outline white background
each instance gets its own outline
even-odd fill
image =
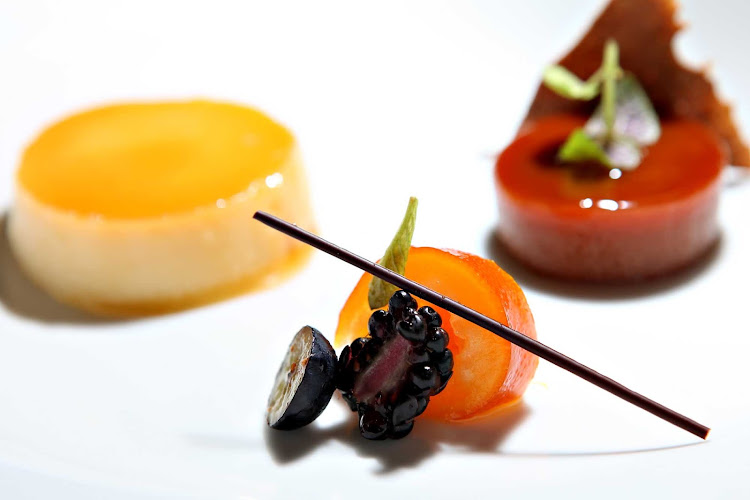
[[[749,421],[747,295],[750,192],[747,183],[724,190],[721,209],[723,242],[714,256],[691,272],[651,285],[618,289],[564,285],[528,274],[503,255],[497,257],[526,290],[542,341],[715,428],[705,444],[543,362],[523,404],[490,429],[442,427],[419,423],[413,437],[398,443],[367,443],[352,434],[345,410],[335,401],[316,426],[302,433],[280,435],[265,431],[262,415],[274,372],[293,333],[306,322],[333,336],[338,311],[360,273],[319,254],[305,271],[275,290],[171,316],[131,322],[101,322],[56,304],[22,278],[3,240],[0,246],[0,498],[290,498],[335,498],[392,495],[546,497],[747,497]],[[204,2],[53,2],[0,0],[0,212],[12,204],[13,175],[23,148],[44,125],[75,110],[113,101],[178,97],[229,99],[261,108],[292,129],[301,141],[321,234],[368,257],[378,258],[396,227],[409,194],[422,201],[414,244],[457,248],[492,257],[489,235],[497,217],[491,173],[494,155],[512,138],[545,64],[564,53],[602,4],[597,0],[504,2]],[[677,41],[678,52],[690,63],[708,63],[746,131],[750,115],[747,22],[750,12],[747,2],[685,2],[682,17],[691,27]]]

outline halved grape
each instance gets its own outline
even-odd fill
[[[276,377],[273,389],[269,398],[266,416],[268,425],[275,429],[284,430],[291,430],[307,425],[316,419],[328,404],[335,389],[335,369],[337,358],[334,350],[321,332],[309,326],[304,326],[294,337]]]

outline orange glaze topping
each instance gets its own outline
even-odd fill
[[[715,182],[724,164],[724,158],[717,139],[706,127],[695,121],[667,121],[662,123],[662,134],[657,143],[646,149],[641,165],[633,171],[608,170],[597,165],[558,165],[554,155],[573,129],[584,125],[584,119],[571,115],[556,115],[541,119],[523,128],[518,137],[498,158],[495,174],[500,189],[516,203],[551,210],[564,217],[588,217],[588,211],[599,209],[614,211],[659,205],[692,196]]]
[[[191,211],[196,207],[214,205],[248,189],[253,181],[276,173],[288,158],[294,145],[294,138],[288,131],[260,112],[243,106],[205,101],[176,101],[163,103],[137,103],[107,106],[74,115],[48,128],[26,151],[18,175],[19,183],[39,201],[50,206],[84,215],[95,215],[118,219],[141,218]]]
[[[583,119],[572,115],[555,115],[531,122],[524,127],[518,137],[498,158],[495,173],[499,197],[501,219],[497,233],[506,248],[522,262],[543,273],[565,278],[589,281],[632,281],[663,274],[686,266],[709,250],[718,237],[717,213],[719,176],[725,160],[717,139],[709,129],[695,121],[664,121],[660,139],[644,151],[644,157],[637,169],[629,171],[610,170],[597,164],[560,164],[555,160],[558,149],[573,129],[583,125]]]

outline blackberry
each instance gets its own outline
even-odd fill
[[[425,411],[430,397],[442,391],[452,375],[453,357],[447,346],[449,341],[448,333],[442,328],[442,318],[433,308],[426,306],[417,309],[417,301],[403,290],[398,290],[389,300],[388,310],[378,310],[373,312],[368,322],[369,336],[356,339],[342,350],[336,369],[336,385],[351,409],[359,414],[360,433],[367,439],[402,438],[411,432],[415,418]]]

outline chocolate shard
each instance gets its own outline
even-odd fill
[[[723,143],[728,163],[737,166],[750,167],[750,152],[732,119],[730,107],[717,98],[712,84],[703,72],[686,68],[677,61],[672,50],[672,39],[681,27],[675,20],[676,6],[673,0],[611,0],[581,40],[559,63],[583,79],[588,77],[599,67],[604,43],[611,38],[619,43],[621,66],[636,76],[646,91],[661,119],[696,119],[716,133]],[[570,100],[560,97],[541,84],[523,122],[524,125],[544,116],[561,113],[571,113],[590,116],[596,103]]]

